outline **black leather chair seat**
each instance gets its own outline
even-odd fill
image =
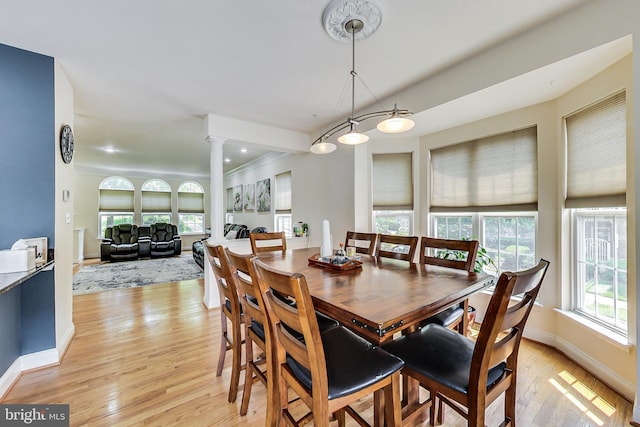
[[[170,241],[168,242],[164,241],[161,241],[157,242],[152,242],[152,249],[167,251],[168,250],[173,250],[174,246],[175,246],[174,241]]]
[[[453,306],[425,320],[421,325],[424,325],[434,323],[446,327],[448,327],[460,318],[463,314],[464,310],[459,306]]]
[[[136,253],[137,256],[138,247],[138,243],[133,243],[131,244],[123,244],[115,245],[115,244],[110,246],[110,253],[113,255],[127,255],[132,253]]]
[[[474,342],[457,332],[435,324],[429,324],[420,330],[397,339],[383,346],[384,349],[402,359],[405,363],[406,367],[424,376],[435,380],[462,393],[467,393]],[[502,362],[489,370],[488,375],[487,388],[499,380],[505,370],[506,364]]]
[[[401,369],[404,364],[399,358],[377,347],[343,327],[339,326],[322,333],[321,337],[325,355],[328,381],[328,399],[335,399],[358,391]],[[308,370],[287,355],[287,362],[292,371],[305,386],[311,388],[311,376]]]

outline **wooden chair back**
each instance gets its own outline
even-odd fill
[[[352,246],[356,248],[356,253],[359,253],[368,255],[373,256],[376,248],[377,233],[367,233],[361,232],[347,231],[345,241],[345,247]]]
[[[213,271],[216,283],[220,296],[220,302],[222,310],[232,322],[237,321],[240,325],[241,317],[240,301],[237,288],[235,282],[231,280],[229,275],[228,264],[221,261],[220,254],[224,254],[224,248],[221,246],[211,246],[205,243],[205,252]]]
[[[265,264],[257,258],[252,258],[251,262],[254,268],[255,276],[266,307],[269,324],[269,331],[272,335],[274,378],[279,379],[277,400],[284,403],[288,398],[288,387],[292,388],[308,407],[326,412],[326,414],[315,414],[320,419],[328,419],[328,383],[324,351],[315,312],[305,277],[300,274],[279,271]],[[313,391],[307,389],[299,382],[287,363],[287,357],[291,357],[310,372],[313,385]],[[284,297],[296,301],[295,305],[285,303],[282,298],[275,296],[275,292]],[[303,336],[303,341],[291,334],[288,328]],[[292,424],[296,424],[293,418],[286,410],[284,416],[290,418]]]
[[[379,234],[377,240],[375,256],[379,258],[389,258],[407,261],[411,263],[414,261],[414,257],[417,247],[418,241],[418,237],[414,236],[403,236]]]
[[[247,414],[253,383],[260,380],[268,390],[270,371],[271,355],[272,351],[270,337],[266,330],[269,326],[263,299],[258,287],[253,278],[254,273],[253,266],[250,261],[254,254],[240,254],[232,251],[227,248],[224,254],[230,268],[231,277],[235,282],[240,295],[240,300],[242,305],[245,328],[245,350],[246,370],[240,414],[243,416]],[[267,405],[266,412],[266,425],[270,425],[275,417],[273,405]],[[253,346],[254,342],[262,351],[262,355],[257,358],[254,355]],[[261,328],[265,332],[261,334],[254,328]]]
[[[346,413],[353,417],[359,425],[369,425],[350,405],[361,400],[366,395],[373,394],[379,404],[384,400],[384,421],[381,410],[375,411],[374,418],[375,425],[401,426],[400,391],[400,370],[404,364],[401,360],[370,344],[342,326],[336,326],[326,330],[321,335],[315,311],[305,277],[298,273],[290,273],[277,270],[255,257],[250,260],[254,270],[254,278],[257,282],[265,304],[271,337],[273,362],[271,366],[273,382],[268,389],[268,400],[271,405],[278,405],[280,425],[302,426],[311,421],[317,426],[328,426],[329,416],[333,413],[339,425],[344,426]],[[290,412],[288,403],[289,387],[312,412],[296,420],[294,416],[297,410]],[[340,383],[348,376],[353,375],[354,361],[361,372],[340,387]],[[332,397],[329,392],[329,374],[334,375],[332,393]],[[352,361],[344,360],[344,355],[352,355]],[[295,305],[289,304],[288,300],[295,300]],[[277,388],[277,393],[269,393]]]
[[[287,250],[285,233],[282,231],[280,232],[254,233],[250,233],[249,235],[252,252],[255,255],[261,252],[281,251],[283,252]]]
[[[462,240],[444,239],[428,237],[423,236],[420,241],[419,263],[424,264],[442,266],[472,272],[474,271],[476,258],[479,246],[479,242],[475,240]]]
[[[469,425],[484,425],[484,415],[485,407],[513,385],[514,389],[517,376],[517,362],[519,348],[525,325],[533,307],[538,293],[549,265],[548,261],[541,259],[537,266],[521,272],[506,272],[501,274],[499,278],[482,323],[473,353],[470,370],[467,408],[469,408]],[[488,370],[501,363],[506,363],[505,374],[487,390]],[[510,398],[506,397],[505,410],[507,419],[515,420],[515,393]],[[521,297],[518,301],[511,303],[514,296]]]
[[[245,323],[250,324],[251,319],[255,320],[264,325],[266,322],[266,316],[260,304],[262,297],[258,289],[251,276],[250,267],[250,259],[255,256],[252,254],[240,254],[232,251],[226,247],[224,253],[229,266],[231,276],[233,279],[240,295],[240,300],[245,318]]]
[[[205,242],[204,249],[207,259],[212,268],[220,297],[221,313],[220,323],[221,327],[221,343],[216,375],[221,376],[224,365],[225,356],[227,351],[232,350],[232,370],[231,374],[228,401],[233,403],[236,399],[239,383],[240,370],[244,369],[241,365],[242,356],[241,355],[243,343],[241,329],[243,318],[238,291],[235,282],[231,276],[223,246],[211,246]],[[231,321],[231,332],[227,328],[227,319]]]

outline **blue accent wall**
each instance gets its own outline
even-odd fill
[[[8,249],[19,238],[48,237],[48,247],[55,247],[55,146],[56,142],[55,119],[54,59],[49,57],[0,44],[0,225],[0,249]],[[21,355],[55,347],[55,284],[53,271],[43,272],[0,296],[0,376]]]

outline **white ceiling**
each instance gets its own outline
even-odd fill
[[[208,113],[306,133],[315,134],[349,113],[350,100],[337,104],[351,69],[351,45],[335,41],[324,32],[320,18],[328,0],[229,1],[215,0],[112,0],[95,3],[84,0],[15,0],[3,2],[0,18],[0,43],[56,57],[74,87],[76,154],[73,161],[76,168],[97,168],[108,173],[177,176],[209,176],[209,145],[204,142],[203,119]],[[569,10],[584,4],[586,0],[543,0],[529,1],[497,0],[385,0],[381,27],[376,33],[356,45],[356,70],[377,98],[382,99]],[[595,66],[603,68],[630,52],[629,42],[600,48],[415,115],[417,124],[413,134],[423,134],[546,100],[580,83]],[[233,160],[224,167],[228,171],[265,152],[269,148],[230,142],[224,145],[225,156]],[[370,93],[359,88],[355,108],[368,106],[373,100]]]

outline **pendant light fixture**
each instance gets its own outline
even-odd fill
[[[337,40],[343,41],[350,35],[352,46],[351,92],[351,115],[344,121],[320,135],[311,145],[310,152],[317,154],[327,154],[332,152],[338,147],[328,140],[338,133],[348,128],[348,132],[338,137],[338,142],[349,145],[357,145],[368,141],[370,137],[358,131],[357,126],[362,122],[370,119],[382,117],[387,117],[376,126],[379,131],[385,133],[398,133],[410,130],[416,124],[408,117],[414,114],[407,110],[398,108],[396,103],[392,110],[384,110],[355,116],[355,79],[357,75],[355,68],[355,48],[356,34],[363,32],[361,39],[369,36],[377,29],[381,21],[381,3],[376,0],[333,0],[327,7],[323,14],[323,22],[328,33]],[[372,24],[371,26],[365,25],[365,21]]]

